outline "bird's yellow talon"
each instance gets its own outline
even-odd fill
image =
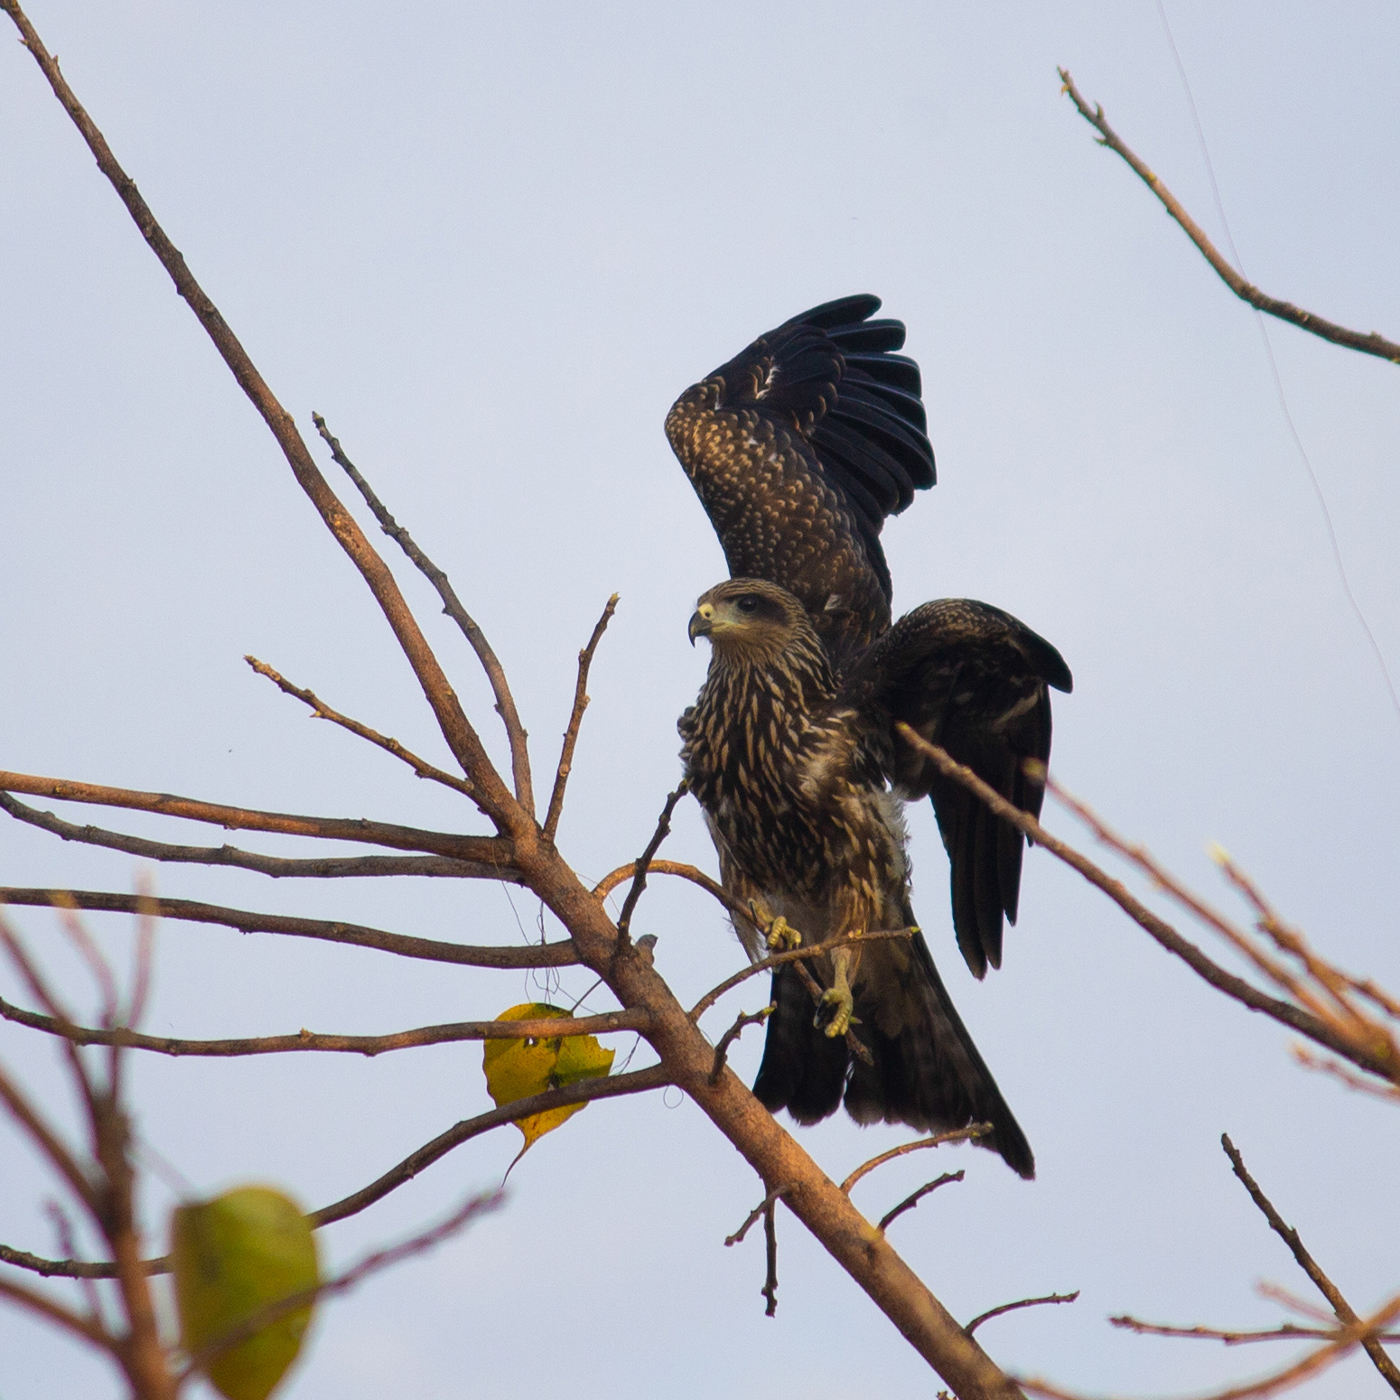
[[[769,925],[767,936],[767,944],[770,949],[777,951],[783,951],[795,949],[801,946],[803,940],[800,932],[789,925],[785,918],[780,915],[774,918]]]

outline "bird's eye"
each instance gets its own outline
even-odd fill
[[[753,613],[758,607],[759,600],[756,595],[749,594],[740,596],[737,602],[738,609],[747,613]]]

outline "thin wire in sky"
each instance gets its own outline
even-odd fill
[[[1381,648],[1352,589],[1326,498],[1291,413],[1263,313],[1254,307],[1255,319],[1262,339],[1277,396],[1286,426],[1303,464],[1322,515],[1338,577],[1348,604],[1363,632],[1378,665],[1395,714],[1400,718],[1400,697]],[[1171,29],[1163,0],[1154,1],[1186,98],[1211,189],[1215,206],[1235,267],[1248,280],[1226,216],[1208,147],[1188,77]]]

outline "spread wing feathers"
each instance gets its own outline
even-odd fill
[[[1039,815],[1044,785],[1024,772],[1027,758],[1048,762],[1051,742],[1051,708],[1047,686],[1067,692],[1073,687],[1071,673],[1056,649],[1008,613],[971,599],[929,602],[905,616],[866,652],[844,683],[842,699],[853,708],[890,783],[907,799],[930,795],[950,862],[953,917],[958,944],[971,972],[978,978],[1001,963],[1003,919],[1016,922],[1023,844],[1019,830],[994,816],[967,788],[943,775],[892,732],[900,720],[948,751],[1021,809]]]
[[[1034,1158],[1027,1141],[947,995],[920,933],[907,944],[871,944],[865,949],[855,991],[856,1034],[871,1054],[872,1066],[851,1055],[844,1040],[830,1038],[814,1025],[812,997],[791,965],[776,968],[771,991],[775,1009],[769,1019],[764,1054],[753,1092],[771,1112],[785,1107],[799,1124],[815,1123],[833,1112],[843,1100],[848,1111],[860,1124],[881,1121],[906,1123],[920,1131],[950,1131],[983,1121],[993,1124],[993,1133],[979,1143],[998,1153],[1022,1177],[1034,1177]]]
[[[902,322],[874,317],[880,299],[865,294],[825,303],[769,332],[680,396],[666,419],[667,436],[712,521],[733,577],[759,577],[785,587],[802,601],[834,656],[845,657],[884,631],[890,623],[891,580],[878,538],[885,519],[911,505],[915,491],[934,485],[935,473],[917,364],[897,352],[905,342]]]

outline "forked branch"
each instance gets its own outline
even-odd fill
[[[535,808],[528,750],[528,735],[521,721],[503,668],[483,631],[462,605],[447,575],[419,547],[406,529],[395,520],[364,477],[350,460],[319,414],[312,413],[313,423],[331,450],[333,458],[348,475],[366,502],[385,534],[394,539],[414,565],[433,585],[443,603],[443,612],[457,624],[477,656],[492,689],[496,707],[506,730],[511,756],[516,799],[527,813],[533,816]]]

